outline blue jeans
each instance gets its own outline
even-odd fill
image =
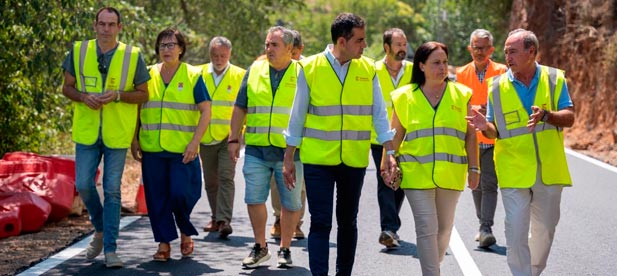
[[[80,195],[89,213],[91,222],[94,227],[96,232],[103,232],[104,253],[108,253],[115,252],[117,247],[116,242],[119,233],[119,229],[121,202],[121,180],[125,163],[127,149],[112,149],[105,146],[100,138],[92,145],[76,144],[76,188]],[[96,188],[95,177],[98,166],[103,156],[103,163],[104,167],[103,174],[103,178],[104,204],[102,205]]]
[[[308,238],[309,264],[312,275],[328,275],[329,245],[329,238],[332,226],[334,188],[336,187],[336,215],[338,227],[337,234],[337,244],[336,275],[351,275],[354,262],[357,242],[357,219],[358,207],[366,168],[353,168],[342,164],[335,166],[327,166],[304,164],[304,173],[308,205],[311,218],[310,232]]]
[[[273,174],[279,192],[281,205],[286,209],[290,211],[297,211],[302,208],[301,193],[302,189],[303,169],[301,162],[297,161],[294,162],[296,169],[296,185],[294,189],[290,190],[285,186],[282,173],[283,161],[265,161],[257,157],[250,155],[245,155],[245,162],[243,168],[243,172],[245,180],[245,204],[262,204],[266,202],[270,191],[270,182]]]
[[[378,181],[377,188],[378,203],[380,211],[380,221],[381,231],[391,231],[395,234],[400,229],[401,223],[399,215],[402,204],[404,202],[405,196],[403,189],[394,190],[390,187],[386,186],[380,174],[380,168],[383,152],[383,146],[379,145],[371,145],[371,151],[376,170],[376,176]]]

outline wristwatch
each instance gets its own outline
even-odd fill
[[[550,111],[548,111],[543,109],[543,115],[541,119],[542,122],[547,122],[547,121],[549,117]]]
[[[394,150],[387,150],[386,153],[386,155],[395,155],[396,153],[396,151]]]
[[[120,102],[121,98],[120,97],[120,92],[118,91],[116,91],[116,99],[113,101],[118,102]]]

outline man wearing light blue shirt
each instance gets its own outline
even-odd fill
[[[501,191],[505,214],[505,232],[507,247],[507,262],[513,276],[538,276],[545,269],[558,222],[560,218],[560,206],[562,189],[572,185],[563,144],[563,128],[572,126],[575,118],[573,105],[568,92],[565,73],[559,69],[541,65],[536,62],[539,46],[538,40],[533,32],[521,28],[509,33],[504,49],[507,64],[509,68],[506,73],[489,79],[487,84],[489,88],[489,99],[486,119],[478,112],[474,110],[472,116],[467,117],[468,121],[488,138],[496,138],[494,156],[496,173]]]

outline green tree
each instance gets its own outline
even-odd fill
[[[300,31],[304,39],[306,55],[322,52],[327,44],[331,43],[330,26],[335,17],[342,12],[351,12],[361,16],[365,19],[367,25],[366,32],[368,46],[364,54],[369,57],[377,59],[383,57],[382,35],[385,30],[394,27],[402,28],[406,33],[412,47],[418,39],[426,37],[427,33],[419,24],[424,21],[423,16],[419,14],[409,5],[401,1],[394,0],[340,1],[317,0],[308,2],[306,6],[283,15],[279,15],[286,26]]]
[[[4,42],[0,54],[0,107],[0,154],[10,151],[19,150],[39,151],[43,145],[57,143],[59,133],[69,130],[68,114],[64,106],[62,94],[56,93],[62,81],[60,65],[67,48],[66,37],[83,36],[91,25],[89,14],[94,1],[22,1],[10,0],[0,2],[0,40]]]
[[[91,0],[77,1],[48,1],[40,0],[22,1],[11,0],[0,2],[0,39],[3,43],[3,49],[0,53],[0,102],[0,154],[16,150],[50,153],[70,153],[73,149],[70,139],[72,108],[70,101],[61,94],[63,75],[61,64],[74,41],[94,38],[93,25],[96,11],[107,4],[117,7],[121,12],[124,25],[120,40],[130,43],[148,50],[152,48],[149,36],[152,31],[160,29],[161,22],[151,19],[142,9],[120,1],[109,3]],[[131,24],[137,21],[141,24]]]
[[[166,22],[166,27],[173,27],[177,28],[189,36],[189,45],[186,56],[186,62],[197,65],[209,62],[208,43],[213,36],[226,36],[232,43],[233,49],[231,62],[242,67],[248,67],[263,51],[263,44],[266,34],[266,30],[271,26],[276,25],[277,18],[271,15],[285,14],[289,11],[303,7],[303,1],[299,0],[237,0],[233,1],[217,0],[177,0],[163,1],[131,0],[131,5],[142,6],[150,17],[156,18],[161,22]],[[152,45],[157,33],[163,29],[149,33]],[[157,59],[153,56],[152,61]]]
[[[423,26],[430,34],[430,40],[440,41],[446,44],[449,49],[449,63],[452,65],[464,65],[472,60],[466,48],[469,43],[469,36],[473,30],[480,28],[488,29],[494,35],[494,45],[496,49],[493,55],[494,59],[503,63],[503,43],[508,32],[509,16],[512,3],[512,0],[434,0],[406,0],[404,1],[415,8],[428,19],[423,22]]]

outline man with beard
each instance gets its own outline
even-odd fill
[[[407,39],[404,31],[398,28],[392,28],[385,31],[383,35],[383,47],[386,54],[382,60],[376,61],[375,67],[388,113],[388,118],[392,117],[392,102],[390,94],[395,89],[410,83],[412,75],[412,69],[413,63],[405,60],[407,47]],[[381,232],[378,241],[388,249],[399,247],[399,237],[397,233],[401,225],[401,221],[398,215],[405,197],[402,189],[394,190],[385,184],[378,170],[376,170],[376,176],[378,181],[377,188],[378,202],[380,210],[380,222]],[[377,135],[373,129],[371,136],[371,150],[374,163],[377,169],[379,168],[383,153],[383,146],[377,142]]]
[[[458,82],[464,84],[472,89],[472,96],[471,101],[472,107],[484,115],[486,115],[487,94],[487,79],[504,73],[507,69],[505,65],[492,61],[490,58],[494,50],[493,43],[493,36],[489,31],[482,29],[475,29],[470,36],[470,43],[467,48],[472,57],[473,61],[468,64],[457,69],[456,77]],[[480,224],[479,231],[474,240],[479,242],[478,246],[482,248],[486,248],[496,243],[496,239],[492,232],[493,220],[497,203],[498,185],[493,158],[494,146],[494,139],[488,139],[478,130],[477,139],[479,144],[480,164],[481,171],[480,184],[472,193],[477,216]]]
[[[233,110],[233,104],[237,96],[244,75],[247,71],[229,62],[232,52],[232,44],[226,37],[218,36],[210,40],[209,51],[211,62],[202,66],[202,72],[205,83],[212,98],[212,117],[208,128],[201,141],[200,150],[200,157],[202,161],[202,167],[204,184],[211,210],[211,219],[203,230],[207,232],[219,232],[220,238],[227,238],[233,231],[230,224],[233,213],[235,186],[234,178],[235,174],[235,163],[229,158],[228,147],[229,126]]]

